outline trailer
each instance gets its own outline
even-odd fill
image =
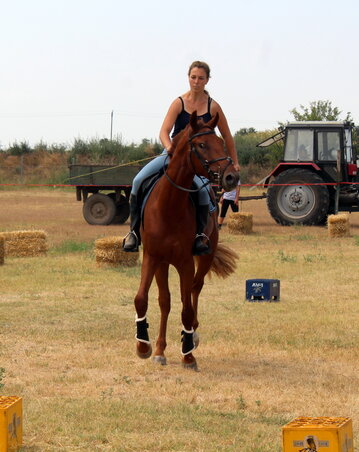
[[[73,164],[68,167],[70,175],[69,180],[72,185],[76,187],[76,199],[83,202],[83,217],[90,225],[108,225],[112,223],[124,224],[128,218],[130,213],[129,200],[133,179],[142,168],[142,165],[118,165],[114,166],[104,165],[87,165]]]
[[[69,166],[70,175],[69,179],[72,185],[76,187],[76,197],[77,201],[83,201],[83,217],[90,225],[108,225],[112,223],[123,224],[128,219],[130,212],[129,200],[132,186],[133,179],[143,167],[143,165],[115,166],[103,165],[87,165],[73,164]],[[238,200],[243,201],[266,198],[266,193],[259,196],[240,196]],[[217,203],[221,195],[221,188],[216,184],[211,184],[216,196]]]

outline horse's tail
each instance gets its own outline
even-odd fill
[[[217,247],[211,267],[208,274],[210,277],[213,272],[217,277],[225,278],[232,274],[236,270],[237,266],[237,261],[239,257],[237,253],[222,243],[218,243]]]

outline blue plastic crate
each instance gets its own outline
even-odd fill
[[[276,302],[280,300],[280,280],[276,279],[251,279],[246,281],[246,300],[251,302],[258,301],[263,301]]]

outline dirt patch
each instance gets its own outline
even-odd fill
[[[38,229],[45,230],[48,234],[50,247],[68,240],[83,242],[91,242],[101,237],[114,236],[123,236],[129,231],[129,221],[122,225],[115,224],[107,226],[99,226],[89,225],[84,219],[82,213],[82,203],[76,200],[75,190],[65,190],[57,188],[43,189],[10,190],[0,190],[0,231],[9,231],[23,229]],[[240,210],[253,213],[253,234],[277,235],[308,234],[312,236],[327,236],[327,227],[287,227],[278,225],[271,217],[266,206],[266,199],[261,200],[245,201],[240,202]],[[359,233],[359,213],[352,213],[350,217],[351,233],[355,234]],[[222,231],[226,231],[226,225]]]

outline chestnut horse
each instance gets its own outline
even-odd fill
[[[192,248],[196,230],[196,221],[195,208],[190,198],[191,188],[195,174],[205,177],[212,181],[217,177],[225,190],[229,191],[237,186],[239,176],[234,167],[232,161],[226,154],[223,140],[216,135],[214,129],[218,122],[218,114],[207,123],[198,122],[196,112],[194,112],[187,127],[174,138],[170,161],[164,175],[157,183],[149,196],[144,209],[141,233],[143,244],[143,256],[140,287],[134,301],[136,310],[137,340],[137,355],[142,358],[149,358],[153,352],[149,338],[146,316],[148,305],[148,293],[154,276],[157,283],[159,294],[158,298],[161,314],[159,334],[156,344],[154,360],[162,364],[166,364],[165,356],[167,319],[170,311],[170,293],[168,283],[169,265],[173,265],[179,273],[182,304],[182,362],[184,367],[197,368],[196,361],[192,353],[196,346],[198,338],[195,332],[199,323],[197,317],[198,298],[204,283],[204,277],[211,270],[219,276],[225,277],[234,271],[238,255],[218,242],[217,212],[210,214],[205,234],[210,238],[211,250],[210,254],[193,257]],[[195,259],[197,266],[195,270]]]

